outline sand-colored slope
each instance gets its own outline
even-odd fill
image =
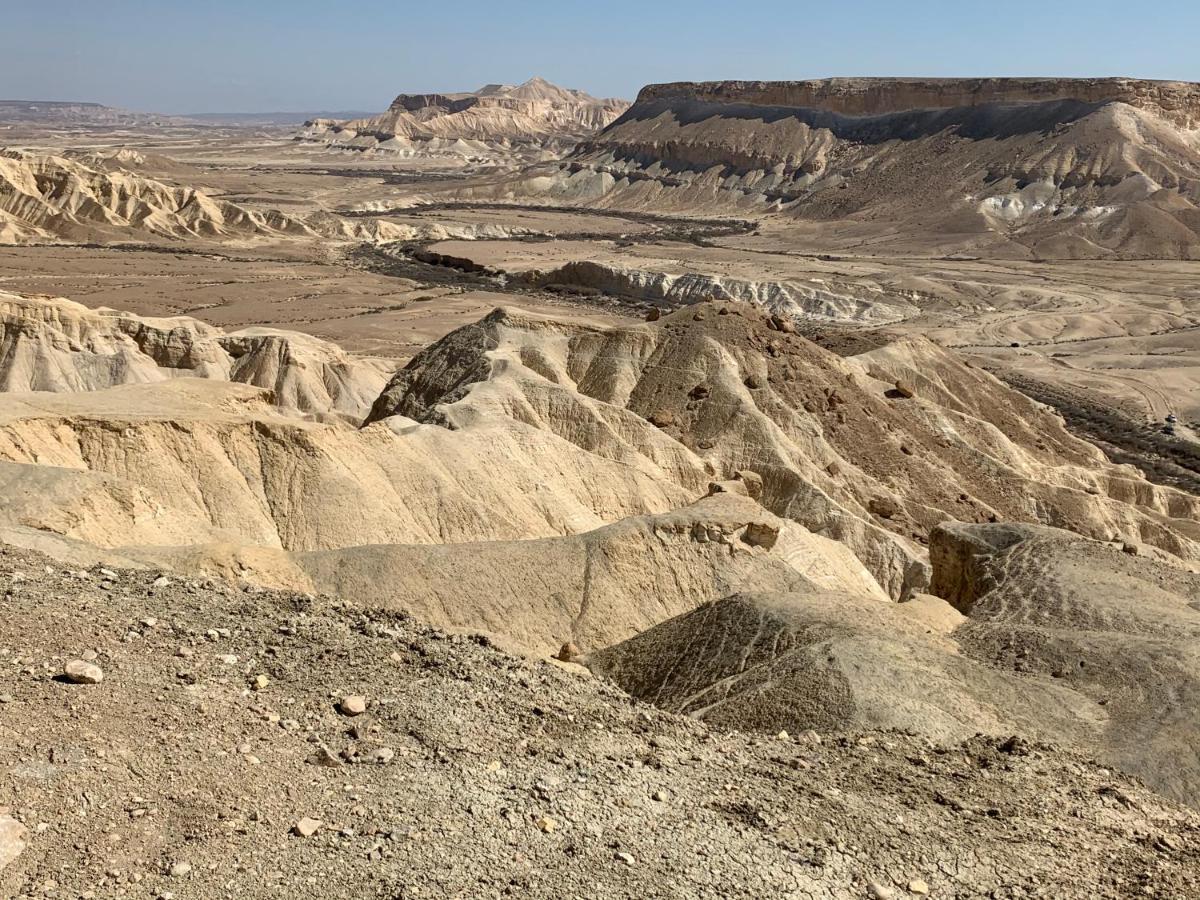
[[[857,360],[840,358],[791,333],[772,330],[770,317],[747,305],[702,305],[680,311],[656,323],[615,329],[582,329],[507,310],[445,337],[399,372],[371,411],[372,420],[394,415],[450,425],[462,434],[506,418],[550,431],[588,452],[621,461],[651,461],[664,477],[683,485],[748,469],[763,476],[763,505],[811,530],[847,543],[891,594],[898,597],[923,588],[927,581],[923,544],[932,526],[949,518],[970,521],[1016,519],[1065,527],[1106,540],[1119,537],[1150,542],[1187,558],[1198,559],[1197,498],[1150,484],[1128,467],[1111,466],[1096,448],[1069,435],[1059,417],[926,341],[892,351],[903,359],[921,358],[915,396],[908,399],[868,372],[887,376],[882,355]]]
[[[204,521],[243,542],[303,550],[371,543],[432,543],[527,538],[586,531],[629,515],[669,510],[704,493],[704,481],[698,476],[690,490],[663,476],[650,459],[634,465],[590,454],[549,432],[517,423],[496,422],[466,434],[398,419],[364,429],[301,420],[274,408],[269,394],[248,386],[188,378],[81,394],[29,394],[0,396],[0,460],[110,475],[147,493],[164,518]],[[96,520],[82,507],[74,510],[69,536],[109,546],[122,546],[128,537],[109,519]]]
[[[536,539],[447,544],[381,544],[297,553],[207,545],[188,548],[123,548],[123,552],[144,564],[227,577],[252,577],[259,583],[349,597],[373,607],[401,610],[440,627],[486,633],[501,644],[544,654],[554,653],[568,640],[584,651],[615,643],[705,602],[742,590],[790,590],[818,586],[855,592],[880,604],[889,599],[847,548],[770,514],[751,499],[723,493],[660,515],[631,517],[580,535]]]
[[[301,333],[258,327],[226,333],[191,317],[151,318],[101,308],[93,310],[63,298],[29,297],[0,291],[0,392],[71,392],[94,391],[124,384],[150,383],[177,377],[193,377],[238,382],[269,389],[277,406],[306,414],[341,416],[357,424],[380,392],[394,366],[388,361],[351,357],[335,345]]]
[[[310,236],[315,233],[300,221],[274,211],[255,211],[224,201],[193,188],[170,185],[123,169],[105,171],[65,157],[0,148],[0,240],[7,243],[60,239],[76,241],[117,238],[132,231],[155,237],[212,239],[217,238],[255,239],[288,236]]]
[[[410,567],[444,567],[443,585],[461,578],[463,606],[450,613],[445,587],[414,588],[412,606],[442,623],[504,631],[485,575],[467,576],[450,551],[386,547],[348,552],[363,545],[471,544],[477,572],[500,571],[503,554],[537,556],[536,548],[480,549],[479,543],[580,535],[624,519],[675,511],[709,492],[709,483],[741,474],[768,512],[802,529],[778,550],[811,583],[844,590],[843,572],[866,570],[883,595],[898,599],[927,589],[929,532],[942,521],[1011,519],[1061,525],[1095,537],[1151,544],[1192,563],[1200,558],[1196,497],[1150,484],[1128,468],[1109,465],[1095,448],[1070,436],[1054,415],[927,342],[903,342],[847,360],[782,330],[756,309],[704,305],[649,324],[603,329],[503,309],[442,339],[395,376],[361,428],[297,417],[251,386],[188,377],[82,393],[29,393],[0,395],[0,460],[11,464],[10,482],[19,485],[22,467],[51,488],[5,498],[0,525],[37,529],[133,555],[139,544],[168,549],[187,565],[229,573],[260,568],[264,579],[381,598],[405,580],[396,573]],[[565,562],[555,620],[535,635],[540,647],[571,634],[596,647],[595,626],[568,623],[562,610],[584,607],[578,572]],[[639,562],[614,581],[633,605],[611,625],[623,636],[650,623],[638,599],[648,591]],[[237,553],[238,545],[331,556],[300,559]],[[582,545],[565,543],[545,553],[579,560]],[[518,577],[500,609],[511,609],[527,586]],[[643,565],[672,574],[678,568],[667,555]],[[701,575],[705,583],[731,585],[752,579]],[[908,378],[907,398],[886,379]],[[647,524],[627,526],[643,541]],[[667,603],[658,617],[682,611]]]
[[[709,605],[591,657],[589,664],[643,698],[732,728],[837,730],[864,726],[912,729],[938,738],[1010,731],[1057,742],[1091,745],[1105,761],[1137,774],[1168,795],[1195,805],[1200,768],[1194,737],[1200,725],[1200,576],[1165,562],[1040,526],[947,524],[933,532],[933,591],[947,599],[925,598],[914,603],[881,605],[862,598],[825,592],[740,596]]]

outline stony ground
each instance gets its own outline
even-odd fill
[[[530,897],[1186,897],[1200,895],[1200,817],[1081,757],[1047,747],[986,736],[944,748],[899,733],[761,736],[713,733],[699,723],[637,704],[612,686],[565,667],[505,655],[479,638],[443,634],[402,617],[364,612],[344,603],[223,584],[169,580],[153,572],[67,571],[40,555],[0,549],[0,896],[17,898]],[[100,667],[100,684],[71,683],[61,674],[72,659]]]

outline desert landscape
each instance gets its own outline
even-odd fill
[[[1119,78],[866,78],[649,84],[630,102],[533,79],[469,91],[403,92],[383,112],[301,117],[154,115],[83,102],[0,101],[0,768],[0,895],[22,898],[425,897],[1200,897],[1200,84]]]

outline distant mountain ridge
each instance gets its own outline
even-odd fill
[[[94,102],[9,99],[0,99],[0,124],[8,123],[79,124],[94,124],[103,125],[145,123],[157,121],[179,121],[179,117],[133,111]]]
[[[728,81],[645,86],[632,107],[608,128],[581,141],[555,174],[500,188],[553,203],[584,203],[618,209],[740,214],[767,213],[812,230],[812,238],[831,250],[868,244],[908,253],[935,245],[943,253],[993,253],[1040,258],[1200,258],[1200,84],[1120,78],[1090,79],[1006,78],[961,79],[837,78],[815,81]]]
[[[537,76],[519,85],[489,84],[473,92],[399,94],[386,112],[377,116],[340,122],[322,118],[308,122],[299,139],[323,142],[337,149],[393,151],[403,153],[418,150],[463,154],[479,153],[489,147],[519,145],[564,148],[608,126],[630,107],[626,100],[595,98],[583,91],[559,87]]]

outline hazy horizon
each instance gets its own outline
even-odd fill
[[[959,77],[1005,76],[1112,77],[1200,80],[1200,60],[1192,41],[1200,29],[1200,7],[1175,0],[1156,3],[1153,15],[1129,20],[1127,5],[1105,2],[1036,3],[1022,0],[986,10],[941,0],[901,5],[873,0],[837,7],[770,0],[735,11],[707,0],[637,4],[622,0],[586,9],[535,0],[503,13],[477,0],[441,4],[361,2],[349,13],[307,0],[264,0],[252,7],[220,0],[199,8],[167,7],[142,0],[113,0],[102,7],[72,0],[9,11],[0,44],[0,99],[89,102],[164,114],[382,110],[399,92],[474,90],[489,82],[520,83],[534,75],[599,96],[632,97],[643,84],[676,80],[793,79],[836,76]]]

